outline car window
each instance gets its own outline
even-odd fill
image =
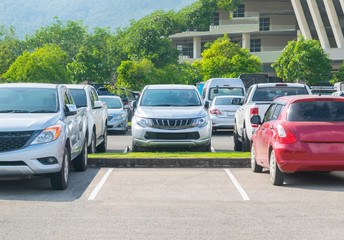
[[[272,101],[279,97],[285,96],[296,95],[301,95],[308,94],[306,88],[302,87],[257,87],[252,99],[254,101]]]
[[[95,102],[94,104],[95,100],[94,96],[92,92],[91,90],[90,94],[89,99],[90,97],[91,107],[94,108]]]
[[[68,99],[69,103],[70,104],[76,105],[75,104],[74,100],[72,96],[68,90],[66,90],[66,95]]]
[[[83,107],[87,107],[87,103],[86,92],[82,89],[71,89],[69,90],[74,100],[76,105],[78,108]]]
[[[95,101],[99,101],[98,95],[94,89],[91,89],[92,95],[93,93],[94,99]]]
[[[127,95],[129,100],[130,101],[134,101],[135,99],[135,95],[130,91],[129,90]]]
[[[122,102],[119,98],[100,98],[100,100],[106,103],[108,107],[108,109],[119,109],[123,107]]]
[[[253,87],[251,86],[248,90],[245,96],[244,101],[244,105],[248,100],[248,98],[251,92]]]
[[[212,100],[217,96],[223,96],[227,95],[234,96],[244,96],[244,92],[243,88],[239,88],[223,87],[217,87],[213,88],[210,88],[209,95],[209,99]]]
[[[283,105],[279,104],[277,104],[272,115],[271,120],[277,120],[280,115],[283,108]]]
[[[198,94],[196,90],[192,89],[148,89],[143,93],[141,103],[142,106],[201,106],[202,104]]]
[[[297,102],[290,105],[287,118],[288,121],[322,121],[331,122],[344,121],[344,102],[338,101],[321,101],[317,101]]]
[[[271,104],[265,114],[263,122],[268,122],[272,120],[273,113],[275,109],[276,105],[277,104]]]

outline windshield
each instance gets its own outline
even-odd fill
[[[83,107],[87,107],[87,105],[86,92],[82,89],[69,89],[73,98],[77,108]]]
[[[58,112],[59,109],[58,104],[57,89],[35,88],[0,88],[0,113],[53,113]]]
[[[320,121],[331,122],[344,121],[344,102],[334,101],[310,101],[306,102],[299,102],[291,104],[288,113],[287,121]]]
[[[118,109],[122,108],[122,103],[120,99],[118,98],[106,98],[100,97],[100,100],[106,103],[108,107],[108,109]]]
[[[215,88],[210,88],[209,96],[209,100],[213,100],[216,96],[222,96],[226,95],[233,96],[244,96],[244,92],[243,88],[237,87],[238,88],[224,87],[217,87]]]
[[[253,96],[252,101],[272,101],[277,98],[280,97],[284,96],[297,95],[301,95],[308,94],[306,88],[302,87],[257,87],[256,91]]]
[[[199,97],[197,93],[194,89],[149,89],[144,92],[144,93],[142,97],[141,104],[141,106],[200,106],[202,105]]]

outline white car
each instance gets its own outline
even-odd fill
[[[251,139],[252,135],[259,126],[255,124],[251,124],[251,118],[255,115],[259,115],[261,119],[265,119],[264,118],[265,113],[270,105],[276,98],[284,96],[295,95],[307,95],[312,94],[310,88],[306,84],[288,83],[267,83],[263,84],[255,84],[250,87],[247,92],[244,99],[243,104],[237,111],[235,115],[235,121],[233,137],[234,141],[234,151],[240,151],[249,152],[251,149]]]
[[[148,148],[169,147],[177,147],[190,148],[197,151],[211,151],[211,136],[212,130],[210,117],[205,107],[198,91],[195,86],[187,85],[170,85],[149,85],[144,88],[142,95],[138,103],[134,102],[133,104],[136,109],[132,122],[132,147],[133,151],[143,151]]]
[[[218,96],[213,99],[211,106],[210,104],[209,111],[210,117],[212,121],[212,125],[213,131],[217,130],[218,129],[233,129],[234,127],[234,120],[236,111],[240,108],[240,107],[241,106],[232,104],[232,102],[234,98],[238,98],[242,101],[244,97],[242,96]]]
[[[99,96],[99,99],[107,104],[108,110],[108,118],[107,127],[108,131],[119,131],[125,134],[127,130],[128,124],[128,105],[124,106],[122,102],[120,97],[116,96]]]

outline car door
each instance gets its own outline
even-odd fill
[[[94,102],[99,100],[98,96],[93,88],[91,88],[90,93],[91,102],[92,112],[93,117],[96,128],[96,138],[99,138],[103,133],[103,126],[102,121],[103,121],[102,117],[102,113],[103,109],[101,108],[96,108]]]
[[[76,116],[72,115],[73,116],[66,116],[65,121],[65,123],[68,129],[70,142],[71,146],[71,152],[72,156],[70,157],[74,158],[75,152],[76,152],[78,148],[79,138],[78,125],[76,120]],[[65,114],[68,110],[67,105],[71,104],[75,104],[74,103],[67,89],[66,88],[63,92],[63,101]]]
[[[248,90],[244,98],[244,101],[242,106],[237,110],[236,115],[237,113],[236,124],[238,133],[242,138],[242,132],[245,116],[245,106],[249,100],[250,95],[253,87],[251,86]]]

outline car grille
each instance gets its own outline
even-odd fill
[[[23,131],[19,132],[0,132],[0,152],[3,152],[16,150],[21,148],[25,146],[25,145],[33,134],[33,131]]]
[[[169,140],[195,140],[200,138],[200,136],[198,132],[180,133],[160,133],[150,132],[146,132],[145,137],[146,139],[150,139]]]
[[[182,129],[194,127],[196,126],[192,123],[194,123],[194,119],[152,119],[152,126],[150,126],[154,128],[167,129]]]

